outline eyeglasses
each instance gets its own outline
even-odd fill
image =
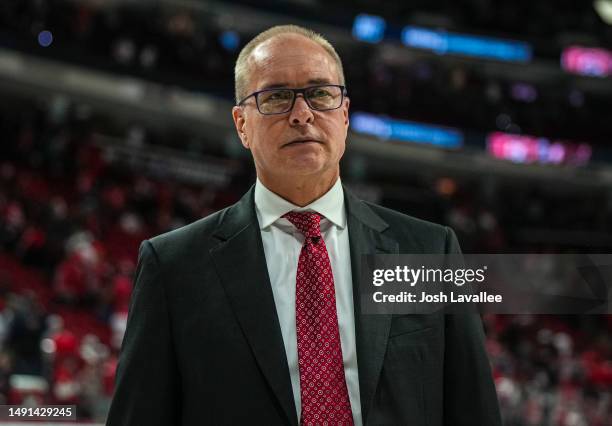
[[[257,107],[259,112],[264,115],[271,115],[287,113],[293,108],[298,94],[301,93],[309,107],[313,110],[320,111],[324,111],[336,109],[340,107],[347,93],[344,85],[319,85],[296,89],[285,88],[277,89],[267,89],[255,92],[242,99],[237,105],[239,106],[243,105],[245,101],[251,97],[255,97]]]

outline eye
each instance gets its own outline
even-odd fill
[[[331,96],[330,92],[325,88],[316,88],[309,91],[309,97],[314,98],[319,98],[324,97]]]
[[[273,101],[283,101],[291,99],[292,93],[289,91],[275,91],[271,92],[265,93],[263,95],[263,100],[264,102]]]

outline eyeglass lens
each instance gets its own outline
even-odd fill
[[[259,93],[257,102],[260,110],[263,114],[271,114],[287,112],[291,109],[295,92],[289,89],[276,89],[274,90],[269,90]],[[342,101],[342,88],[335,86],[318,86],[306,90],[304,94],[307,102],[312,109],[317,110],[325,110],[338,108]]]

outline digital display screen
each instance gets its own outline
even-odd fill
[[[581,75],[600,77],[606,77],[612,75],[612,51],[596,48],[588,48],[577,46],[572,46],[565,49],[562,54],[561,61],[561,66],[565,71]]]
[[[565,164],[578,166],[587,164],[591,158],[592,154],[592,149],[590,145],[586,143],[574,143],[562,141],[552,141],[546,138],[539,138],[531,136],[510,134],[499,132],[495,132],[488,135],[487,140],[487,152],[495,158],[507,160],[517,163],[532,164]]]
[[[533,53],[532,48],[528,43],[516,41],[498,39],[487,37],[459,34],[413,26],[405,26],[402,32],[402,41],[404,45],[415,48],[430,50],[441,55],[450,54],[455,54],[495,60],[515,62],[528,62],[532,59]]]
[[[390,139],[431,145],[446,148],[460,148],[463,144],[464,138],[462,132],[456,129],[442,127],[402,120],[388,118],[366,113],[358,112],[351,115],[351,129],[358,133],[374,136],[380,139],[386,140]]]

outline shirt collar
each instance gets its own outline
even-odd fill
[[[304,207],[300,207],[284,199],[264,186],[262,182],[257,178],[255,186],[254,200],[261,230],[266,228],[283,216],[286,213],[292,211],[304,211],[311,210],[319,213],[329,220],[335,225],[343,229],[346,225],[346,213],[344,207],[344,195],[340,177],[339,176],[334,185],[321,197]]]

